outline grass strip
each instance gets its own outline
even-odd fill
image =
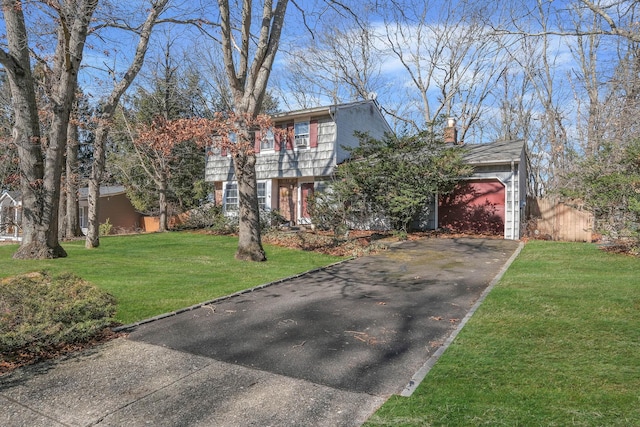
[[[185,232],[165,233],[102,237],[100,248],[90,250],[84,249],[84,240],[62,243],[69,257],[53,260],[13,260],[12,256],[16,249],[16,245],[0,245],[0,278],[38,271],[47,271],[53,274],[72,273],[92,283],[115,297],[117,301],[116,320],[125,324],[131,323],[293,275],[336,262],[341,258],[321,254],[265,245],[268,261],[264,263],[254,263],[239,261],[233,257],[237,248],[237,238],[226,236],[216,236]]]
[[[640,259],[606,253],[589,244],[532,241],[528,243],[502,279],[410,398],[393,396],[367,422],[367,426],[617,426],[640,425]]]

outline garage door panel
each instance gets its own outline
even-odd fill
[[[478,180],[460,183],[453,192],[440,198],[439,211],[439,227],[448,228],[455,232],[475,233],[499,235],[504,234],[505,210],[505,187],[499,180]]]

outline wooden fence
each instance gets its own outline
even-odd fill
[[[593,231],[594,220],[593,215],[589,212],[581,209],[578,205],[574,206],[552,198],[536,198],[528,197],[526,207],[527,229],[527,234],[531,237],[552,240],[586,242],[592,242],[596,234]]]

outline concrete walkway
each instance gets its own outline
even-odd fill
[[[402,392],[416,372],[424,372],[429,360],[455,332],[490,283],[499,275],[518,247],[518,242],[480,239],[428,239],[403,243],[380,255],[364,257],[173,316],[132,328],[130,335],[75,356],[22,369],[0,379],[0,426],[139,426],[356,426],[362,424],[390,395]]]

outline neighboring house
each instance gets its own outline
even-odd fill
[[[22,215],[22,203],[20,193],[16,191],[5,191],[0,194],[0,241],[21,241],[22,237],[22,232],[20,227]]]
[[[106,223],[107,219],[114,229],[129,231],[135,231],[140,229],[142,221],[142,215],[135,210],[127,196],[123,186],[101,186],[100,202],[98,219],[100,224]],[[21,230],[20,226],[22,215],[22,203],[20,193],[4,191],[0,196],[0,241],[21,241]],[[88,219],[88,187],[79,189],[79,203],[80,225],[86,235]]]
[[[277,210],[290,224],[310,224],[310,218],[307,208],[307,200],[310,195],[323,187],[323,183],[331,177],[336,166],[348,158],[349,154],[342,146],[354,147],[359,144],[358,138],[353,134],[357,131],[364,132],[375,138],[381,138],[391,129],[381,112],[376,100],[358,102],[308,109],[273,115],[274,127],[287,129],[290,138],[269,133],[256,142],[256,169],[260,209],[266,210]],[[216,204],[223,205],[226,212],[230,213],[238,210],[238,197],[237,182],[231,157],[225,151],[208,155],[206,166],[206,180],[214,183]]]
[[[98,216],[98,220],[99,224],[103,224],[108,220],[112,227],[121,231],[135,231],[140,229],[142,224],[142,214],[136,211],[126,194],[125,187],[120,185],[113,186],[101,186],[100,191],[100,200]],[[79,203],[80,225],[82,230],[86,235],[88,224],[88,188],[84,187],[79,190]]]
[[[459,183],[453,193],[439,196],[438,210],[430,217],[429,229],[446,228],[455,231],[501,235],[506,239],[516,240],[520,238],[527,192],[527,176],[526,145],[523,140],[514,140],[510,141],[500,141],[484,144],[468,144],[463,147],[467,150],[464,160],[475,168],[473,174]]]

